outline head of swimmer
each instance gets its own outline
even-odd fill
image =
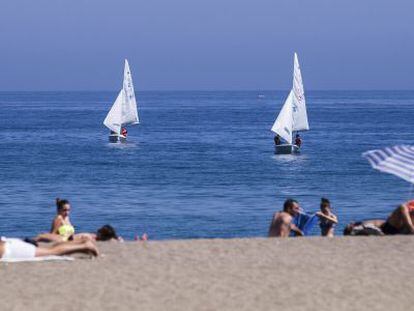
[[[291,215],[291,216],[295,216],[299,214],[300,210],[300,207],[299,202],[293,199],[288,199],[284,202],[283,211],[285,212]]]
[[[70,204],[68,200],[64,199],[57,198],[56,201],[57,213],[63,217],[68,217],[70,213],[71,208]]]

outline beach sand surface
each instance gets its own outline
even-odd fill
[[[414,270],[414,238],[406,236],[394,237],[362,237],[267,239],[229,239],[136,242],[117,243],[112,242],[98,244],[102,254],[98,259],[78,258],[73,262],[0,263],[0,310],[129,310],[356,310],[414,310],[414,287],[411,274]]]

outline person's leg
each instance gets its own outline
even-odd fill
[[[74,242],[66,242],[57,244],[49,248],[37,247],[36,250],[35,256],[38,257],[56,255],[58,256],[63,255],[75,253],[84,253],[91,254],[98,257],[98,250],[94,244],[90,241],[80,243]]]
[[[395,209],[391,214],[387,220],[388,223],[397,229],[409,233],[414,234],[414,226],[410,216],[409,210],[407,206],[405,205],[401,205]]]

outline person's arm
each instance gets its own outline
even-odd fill
[[[290,226],[290,230],[294,232],[299,236],[304,236],[304,234],[296,225],[292,224]]]
[[[0,257],[1,259],[4,253],[4,245],[5,243],[1,241],[0,242]]]
[[[409,208],[407,204],[403,204],[401,209],[402,211],[402,220],[404,224],[408,229],[411,234],[414,234],[414,227],[413,222],[412,222]]]
[[[58,231],[59,227],[63,224],[62,220],[60,216],[58,216],[54,219],[50,233],[55,234],[59,234]]]
[[[321,212],[317,212],[316,215],[320,217],[328,220],[336,224],[338,223],[337,217],[333,214],[332,214],[328,216],[324,214]]]

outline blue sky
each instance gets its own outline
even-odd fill
[[[290,88],[292,72],[293,52],[298,52],[306,89],[414,89],[414,26],[413,22],[414,2],[407,0],[381,0],[346,1],[332,0],[119,0],[13,0],[0,2],[0,90],[117,90],[121,84],[124,57],[129,58],[137,90],[251,90],[260,89],[281,90]]]

